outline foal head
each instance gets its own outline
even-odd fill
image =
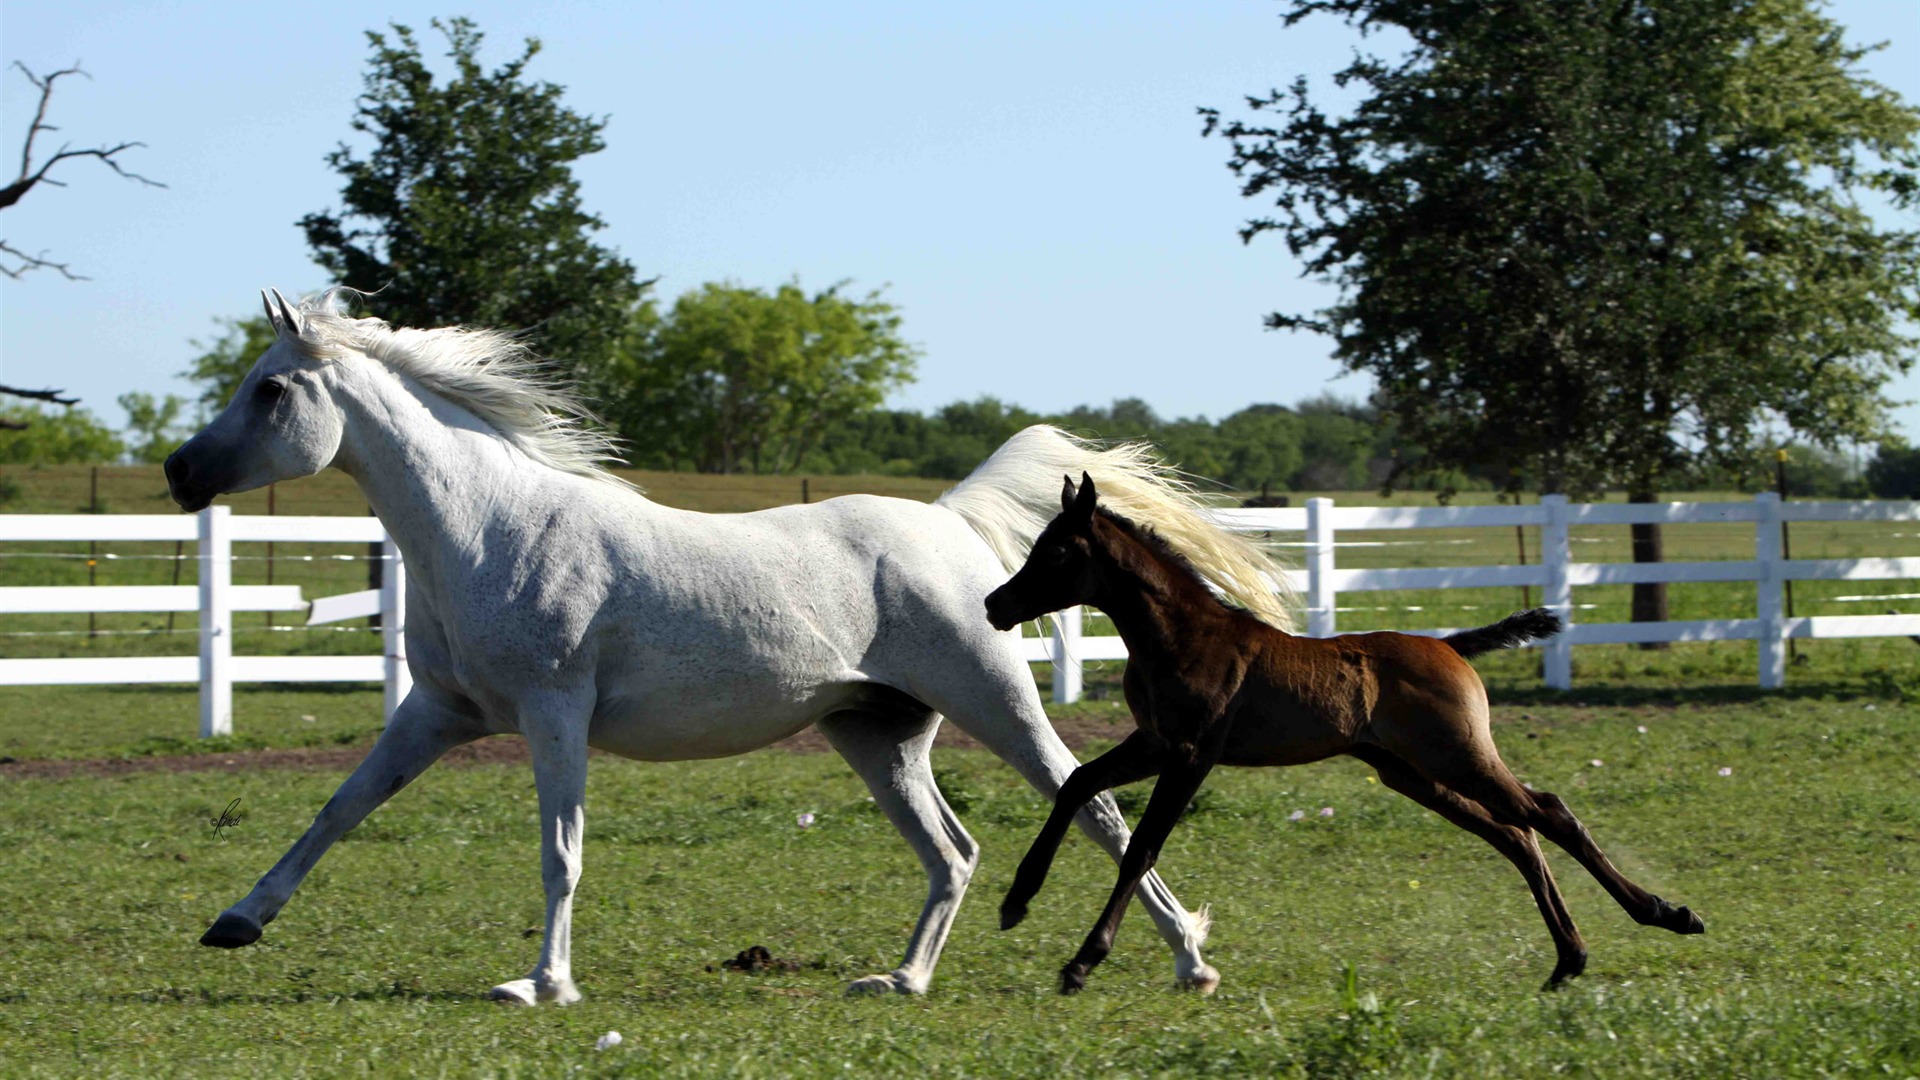
[[[1094,526],[1097,492],[1090,474],[1085,473],[1077,493],[1070,477],[1065,478],[1062,494],[1062,511],[1037,537],[1024,565],[1010,580],[987,596],[985,603],[989,620],[998,630],[1010,629],[1019,623],[1091,600],[1098,583],[1094,563]]]

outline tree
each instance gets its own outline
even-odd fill
[[[168,394],[162,400],[144,392],[130,392],[119,397],[116,401],[129,416],[127,452],[133,462],[149,464],[160,464],[182,440],[186,433],[180,430],[179,423],[187,402],[176,395]]]
[[[111,462],[121,457],[125,447],[116,434],[85,409],[67,408],[52,410],[30,405],[0,406],[0,464],[89,464]]]
[[[203,384],[196,402],[202,416],[210,416],[226,406],[258,358],[274,344],[277,335],[268,319],[261,315],[247,318],[215,319],[224,328],[219,337],[210,342],[194,340],[189,344],[203,351],[180,376]]]
[[[12,207],[38,185],[65,186],[65,182],[51,177],[51,170],[62,162],[78,158],[94,158],[121,176],[149,186],[166,186],[141,175],[127,170],[115,159],[125,151],[145,146],[135,141],[76,150],[66,143],[36,166],[35,145],[40,135],[58,129],[45,120],[57,80],[72,75],[88,76],[78,65],[39,76],[17,60],[14,64],[40,92],[36,110],[25,135],[19,175],[0,189],[0,210]],[[35,269],[53,269],[69,280],[87,280],[84,276],[73,272],[68,264],[51,261],[44,251],[32,255],[0,239],[0,273],[17,280]],[[58,390],[32,390],[0,385],[0,395],[64,405],[78,403]],[[34,410],[15,410],[0,418],[0,430],[18,430],[40,414]]]
[[[606,119],[582,116],[562,105],[563,87],[523,78],[541,44],[529,37],[520,56],[489,73],[477,59],[483,36],[469,19],[432,22],[447,38],[455,75],[438,84],[410,28],[393,23],[391,36],[369,31],[372,58],[352,128],[373,138],[374,146],[365,158],[343,142],[326,160],[345,180],[342,211],[309,214],[300,221],[317,262],[342,283],[378,293],[371,303],[378,314],[397,325],[425,328],[459,323],[535,329],[542,350],[571,365],[602,361],[609,356],[642,289],[629,264],[590,239],[605,223],[582,209],[571,163],[602,148]]]
[[[1424,449],[1426,467],[1474,470],[1578,497],[1621,486],[1637,501],[1653,501],[1666,481],[1691,467],[1748,457],[1772,418],[1815,442],[1872,439],[1886,430],[1885,382],[1912,363],[1911,320],[1920,314],[1920,235],[1877,226],[1855,197],[1864,189],[1914,201],[1920,114],[1857,73],[1863,56],[1809,0],[1289,0],[1287,25],[1327,12],[1367,31],[1402,29],[1413,44],[1397,61],[1361,55],[1336,80],[1367,95],[1343,117],[1316,106],[1305,80],[1247,103],[1284,116],[1271,126],[1203,112],[1206,131],[1227,137],[1244,195],[1272,199],[1277,213],[1248,222],[1242,239],[1278,232],[1313,276],[1340,286],[1339,302],[1321,312],[1272,314],[1269,326],[1323,332],[1348,370],[1370,373],[1401,438]],[[1664,618],[1663,589],[1636,585],[1635,618]],[[1634,527],[1636,561],[1660,558],[1657,527]]]
[[[1873,495],[1881,498],[1920,499],[1920,448],[1911,447],[1898,442],[1888,442],[1879,447],[1873,460],[1867,464],[1865,480]]]
[[[592,373],[591,382],[615,426],[636,450],[636,462],[687,465],[701,472],[783,473],[792,469],[812,451],[826,432],[879,405],[889,391],[911,380],[917,351],[900,338],[898,310],[876,291],[856,300],[842,295],[839,285],[810,295],[793,282],[772,292],[730,284],[710,284],[680,297],[665,315],[651,301],[637,305],[615,360]]]

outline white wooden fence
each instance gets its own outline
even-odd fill
[[[1336,506],[1331,499],[1311,499],[1304,508],[1217,511],[1221,523],[1244,531],[1305,533],[1305,566],[1288,574],[1306,600],[1308,635],[1333,635],[1338,594],[1389,590],[1535,586],[1543,589],[1543,605],[1562,614],[1571,629],[1546,644],[1545,680],[1551,688],[1570,689],[1572,646],[1584,644],[1756,639],[1760,644],[1760,686],[1777,689],[1784,681],[1786,639],[1920,635],[1920,615],[1785,617],[1782,586],[1789,580],[1920,579],[1920,558],[1784,559],[1780,523],[1809,521],[1920,522],[1920,502],[1783,502],[1767,493],[1743,503],[1573,504],[1557,495],[1528,506],[1386,508]],[[397,551],[375,518],[235,516],[219,505],[196,515],[0,515],[0,541],[197,541],[198,585],[0,587],[0,614],[192,611],[199,615],[199,656],[0,660],[0,685],[200,683],[202,736],[232,731],[232,684],[237,681],[382,681],[388,715],[411,686],[404,658],[404,571]],[[1539,526],[1543,551],[1539,564],[1406,569],[1338,569],[1335,537],[1343,530]],[[381,543],[387,563],[381,589],[305,601],[298,585],[233,586],[231,545],[235,542]],[[1759,588],[1753,617],[1651,623],[1575,624],[1574,586],[1655,582],[1753,581]],[[1571,526],[1753,522],[1754,559],[1644,564],[1572,562],[1569,539]],[[380,614],[384,647],[380,656],[235,656],[232,649],[234,611],[309,611],[309,624]],[[1082,661],[1125,659],[1125,648],[1118,636],[1083,636],[1080,609],[1063,611],[1051,639],[1027,638],[1020,643],[1027,660],[1054,663],[1054,700],[1068,703],[1080,697]]]
[[[1336,634],[1336,597],[1342,593],[1394,590],[1534,586],[1543,590],[1542,605],[1562,615],[1570,629],[1545,644],[1545,681],[1555,690],[1572,687],[1572,646],[1586,644],[1726,640],[1759,641],[1759,686],[1774,689],[1784,684],[1787,639],[1920,635],[1920,615],[1785,617],[1782,586],[1789,580],[1872,580],[1920,578],[1920,558],[1784,559],[1781,522],[1920,522],[1920,501],[1784,502],[1770,492],[1742,503],[1570,504],[1564,496],[1545,496],[1538,505],[1463,507],[1337,507],[1331,499],[1313,498],[1302,508],[1218,511],[1215,518],[1240,531],[1305,533],[1305,566],[1289,573],[1306,602],[1308,636],[1323,637]],[[1339,569],[1335,563],[1336,535],[1343,530],[1538,526],[1543,548],[1539,564],[1406,569]],[[1572,588],[1579,586],[1657,582],[1719,582],[1756,581],[1759,595],[1753,617],[1649,623],[1576,624]],[[1569,528],[1596,525],[1738,523],[1754,524],[1754,559],[1655,563],[1588,563],[1572,561]],[[1071,703],[1081,695],[1080,661],[1124,659],[1127,651],[1118,636],[1084,637],[1080,610],[1070,609],[1058,618],[1052,640],[1028,639],[1021,644],[1028,660],[1055,664],[1054,700]],[[1410,632],[1443,635],[1459,627]]]
[[[389,716],[412,684],[404,661],[404,572],[397,550],[375,518],[346,517],[233,516],[226,506],[214,506],[192,517],[180,515],[0,515],[0,541],[197,541],[197,585],[0,587],[0,614],[91,612],[198,612],[199,656],[0,659],[0,685],[200,683],[202,737],[232,733],[232,687],[235,682],[300,682],[373,681],[385,683],[385,712]],[[295,585],[233,586],[231,545],[235,542],[380,543],[387,561],[381,588],[308,602]],[[248,611],[310,611],[310,624],[380,614],[384,647],[380,656],[250,656],[233,654],[233,613]]]

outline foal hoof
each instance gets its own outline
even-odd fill
[[[200,939],[200,944],[205,946],[230,949],[243,947],[254,943],[262,936],[262,926],[250,919],[230,911],[221,914]]]
[[[1704,922],[1685,905],[1675,906],[1663,900],[1657,900],[1658,909],[1650,924],[1681,935],[1701,934],[1705,932]]]
[[[1060,991],[1062,995],[1072,995],[1085,988],[1088,969],[1076,963],[1070,963],[1061,970],[1061,987]]]
[[[1192,975],[1178,978],[1175,985],[1178,989],[1195,992],[1203,996],[1210,996],[1217,990],[1221,980],[1220,972],[1209,965],[1204,965]]]
[[[1552,991],[1562,988],[1569,980],[1583,973],[1588,958],[1584,951],[1576,955],[1564,956],[1560,959],[1546,984],[1542,987],[1543,991]]]
[[[999,915],[999,926],[1002,931],[1010,930],[1018,926],[1029,913],[1026,904],[1016,904],[1011,901],[1007,901],[1002,904]]]

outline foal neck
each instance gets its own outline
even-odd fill
[[[1096,515],[1093,533],[1100,574],[1099,594],[1093,602],[1109,615],[1133,655],[1147,647],[1168,648],[1200,627],[1231,617],[1231,610],[1222,604],[1191,566],[1143,527],[1104,511]]]

